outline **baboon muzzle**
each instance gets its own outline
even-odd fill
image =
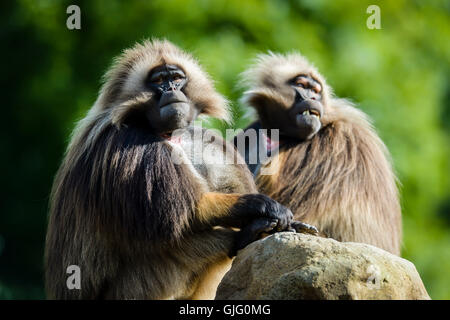
[[[185,95],[182,91],[177,90],[174,90],[170,91],[166,91],[162,94],[160,99],[159,102],[159,107],[162,108],[166,106],[171,104],[182,103],[187,103],[188,101],[187,97]]]

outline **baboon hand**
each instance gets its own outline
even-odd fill
[[[233,209],[236,212],[246,215],[251,219],[264,218],[275,220],[278,221],[274,231],[288,231],[293,217],[292,211],[285,207],[276,201],[265,195],[261,194],[249,194],[241,196]]]
[[[260,239],[263,233],[273,233],[274,229],[278,224],[278,222],[276,219],[258,218],[253,220],[245,227],[236,233],[234,241],[233,247],[230,251],[229,256],[232,257],[236,255],[238,251],[244,248],[249,244],[255,241]]]
[[[320,234],[319,233],[318,229],[314,226],[298,221],[292,221],[290,225],[290,228],[294,230],[298,233],[304,233],[314,235],[316,236]]]

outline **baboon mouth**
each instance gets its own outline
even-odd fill
[[[186,103],[186,101],[178,100],[174,100],[176,101],[170,101],[166,103],[165,104],[160,106],[160,110],[161,109],[170,105],[180,103]]]
[[[312,109],[307,110],[303,111],[302,115],[310,115],[315,116],[319,118],[320,118],[320,112],[318,110]]]

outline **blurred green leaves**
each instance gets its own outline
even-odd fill
[[[394,165],[400,179],[404,222],[404,245],[402,255],[416,265],[432,298],[450,298],[450,48],[450,3],[446,1],[327,1],[323,0],[293,1],[184,0],[170,1],[87,1],[21,0],[0,3],[0,35],[4,49],[1,53],[2,69],[1,85],[3,123],[1,127],[2,167],[0,234],[3,249],[0,253],[0,298],[43,298],[42,267],[48,196],[52,181],[75,121],[82,117],[95,100],[102,75],[116,55],[137,41],[150,37],[165,37],[194,54],[216,81],[217,89],[231,100],[235,120],[232,127],[244,127],[251,120],[243,117],[247,109],[238,102],[242,89],[237,86],[240,74],[258,53],[269,50],[282,52],[299,51],[309,58],[326,77],[338,96],[348,97],[371,116],[378,131],[392,153]],[[66,7],[76,3],[81,9],[81,30],[67,30],[66,25]],[[369,30],[366,26],[366,9],[372,3],[381,7],[381,30]],[[212,125],[223,130],[228,126],[213,120]]]

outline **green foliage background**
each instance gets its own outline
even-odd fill
[[[390,149],[401,186],[404,227],[404,243],[402,255],[416,265],[432,298],[450,299],[450,143],[450,46],[450,1],[326,1],[322,0],[288,1],[225,0],[83,1],[20,0],[0,2],[1,71],[0,81],[2,120],[0,140],[2,151],[0,165],[2,169],[0,225],[0,299],[44,298],[42,268],[48,196],[52,181],[75,121],[83,116],[95,100],[100,84],[100,78],[112,60],[122,50],[147,37],[165,37],[194,54],[217,81],[217,89],[232,100],[236,127],[244,127],[250,120],[243,117],[244,107],[237,102],[242,90],[236,87],[238,76],[259,52],[299,50],[316,64],[339,96],[350,98],[372,117],[379,133]],[[82,29],[70,31],[66,27],[66,7],[74,2],[81,7]],[[372,3],[381,7],[382,30],[369,30],[366,26],[366,9]],[[223,124],[213,123],[223,129]]]

